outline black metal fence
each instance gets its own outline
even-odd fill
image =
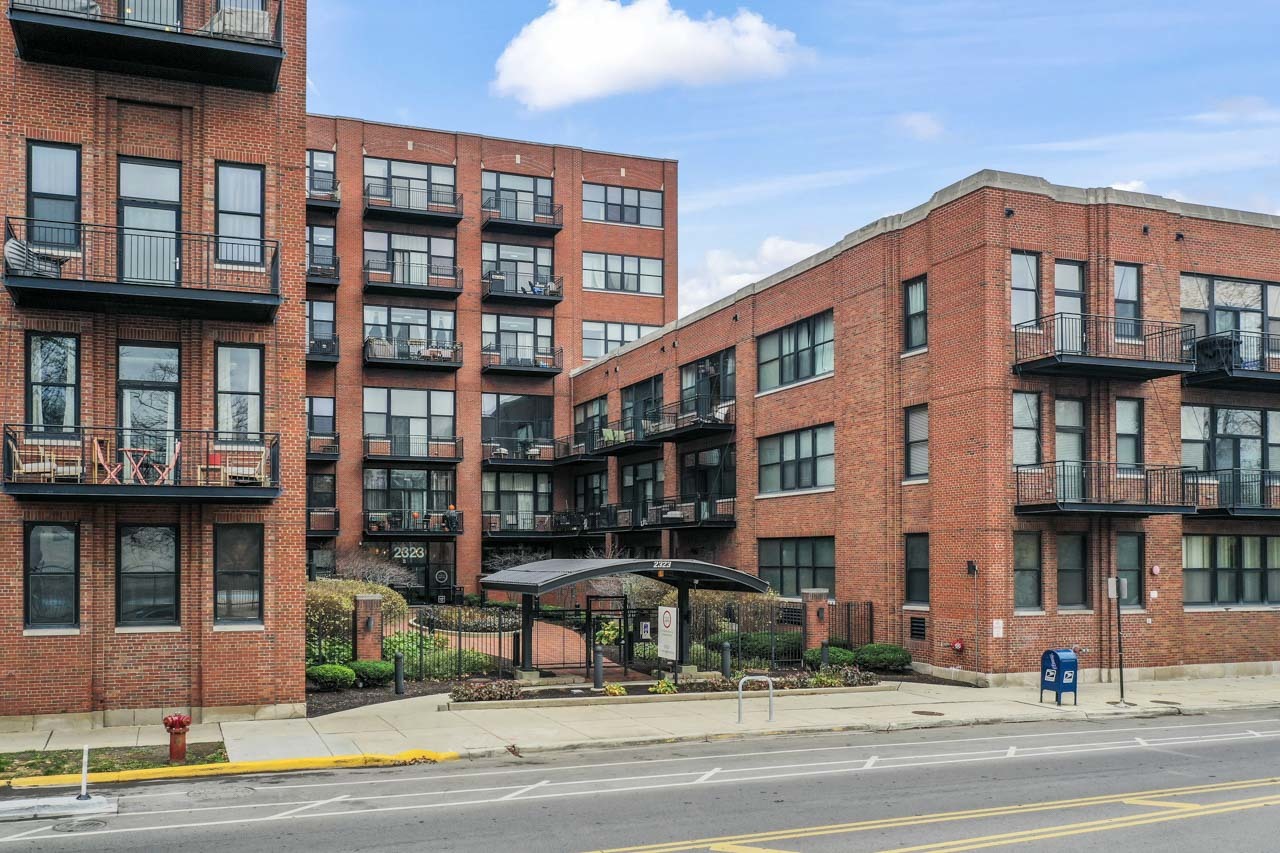
[[[1055,461],[1017,466],[1015,470],[1017,496],[1016,501],[1019,506],[1035,506],[1068,504],[1178,506],[1192,503],[1184,491],[1184,470],[1179,467],[1092,461]]]
[[[482,457],[487,463],[499,465],[507,463],[518,464],[552,465],[555,459],[555,442],[549,438],[499,437],[487,437],[482,440]]]
[[[462,534],[464,527],[464,512],[398,509],[383,509],[381,510],[367,510],[363,513],[364,523],[364,531],[368,534],[428,533],[437,534]]]
[[[840,602],[828,605],[826,611],[826,622],[828,630],[828,642],[830,646],[845,649],[855,649],[873,642],[874,609],[872,601],[864,602]]]
[[[1280,335],[1275,335],[1238,330],[1232,330],[1195,338],[1193,346],[1197,371],[1208,372],[1229,370],[1280,371]]]
[[[463,196],[452,187],[432,184],[428,181],[418,179],[394,178],[390,181],[383,178],[366,178],[364,185],[366,206],[376,210],[379,206],[397,209],[461,216],[463,209]]]
[[[545,347],[510,345],[487,345],[482,351],[482,367],[531,368],[545,370],[558,370],[562,368],[563,347]]]
[[[1015,363],[1062,355],[1184,364],[1191,364],[1194,359],[1189,345],[1195,330],[1190,325],[1140,318],[1122,318],[1094,315],[1058,313],[1015,325],[1014,330]]]
[[[463,448],[463,439],[459,437],[438,437],[400,434],[382,435],[366,434],[364,440],[364,454],[368,459],[386,458],[458,460],[462,458]]]
[[[482,201],[483,222],[487,222],[492,220],[516,222],[553,226],[561,226],[563,222],[563,205],[534,199],[525,200],[514,197],[490,195],[484,197]]]
[[[366,287],[381,285],[394,285],[398,287],[419,287],[435,291],[448,291],[460,293],[463,289],[463,270],[457,266],[410,262],[397,258],[390,261],[382,260],[367,260],[364,266]]]
[[[454,341],[438,340],[371,337],[365,340],[364,353],[366,359],[376,361],[395,361],[413,364],[420,363],[450,365],[461,363],[463,345]]]
[[[278,46],[282,44],[283,3],[279,0],[255,0],[251,3],[230,0],[109,0],[11,0],[9,8],[16,10],[60,14],[77,18],[156,29],[195,36],[219,38]]]
[[[506,296],[510,295],[549,300],[560,300],[563,296],[563,276],[547,276],[530,273],[522,274],[515,272],[495,270],[482,273],[482,286],[484,296]]]

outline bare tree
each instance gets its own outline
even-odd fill
[[[380,584],[386,586],[413,586],[417,581],[415,573],[396,562],[360,547],[349,547],[338,551],[335,557],[334,576],[343,579],[356,580]]]
[[[486,574],[496,572],[504,569],[517,567],[529,563],[549,559],[551,555],[550,551],[522,546],[512,547],[513,548],[491,549],[486,552],[483,559],[483,569]]]

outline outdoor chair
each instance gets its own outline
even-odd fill
[[[166,464],[163,463],[155,465],[158,476],[153,485],[166,485],[170,484],[170,480],[173,476],[179,462],[182,448],[182,443],[179,439],[175,444],[174,452]]]
[[[270,15],[265,9],[246,9],[224,8],[215,12],[209,24],[200,31],[212,35],[267,41],[271,39],[272,27]]]
[[[14,238],[5,243],[3,254],[8,274],[37,277],[56,278],[61,277],[61,268],[70,259],[34,249],[28,242]]]
[[[264,486],[268,484],[267,467],[267,448],[262,448],[251,451],[230,451],[224,471],[225,478],[233,485]]]
[[[123,470],[124,464],[114,453],[111,438],[94,438],[93,443],[94,447],[95,461],[98,467],[98,476],[100,484],[121,484],[120,476]]]
[[[9,436],[7,440],[12,461],[12,479],[16,482],[38,482],[51,483],[61,479],[80,479],[83,475],[83,468],[78,459],[57,458],[46,446],[28,445],[21,449],[13,437]]]

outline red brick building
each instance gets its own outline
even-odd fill
[[[13,0],[0,33],[0,73],[6,81],[0,139],[5,297],[0,298],[0,350],[3,354],[3,478],[0,501],[0,717],[72,714],[91,724],[157,722],[164,709],[190,709],[198,720],[286,717],[303,712],[304,446],[305,317],[304,176],[306,4],[300,0],[189,0],[183,3],[126,4],[115,0]]]
[[[904,645],[924,664],[994,683],[1035,673],[1043,648],[1076,647],[1089,677],[1116,666],[1115,603],[1108,598],[1108,577],[1126,581],[1122,611],[1127,666],[1143,677],[1276,671],[1280,651],[1280,484],[1267,472],[1280,466],[1280,342],[1280,218],[1107,189],[1075,189],[1008,173],[982,172],[940,191],[927,204],[856,230],[837,244],[573,373],[573,404],[604,413],[604,428],[580,431],[576,445],[592,453],[565,460],[556,477],[576,480],[587,525],[634,552],[707,559],[762,574],[786,595],[826,587],[837,601],[872,601],[875,638]],[[608,484],[604,502],[589,487],[602,471]]]
[[[436,601],[462,591],[475,592],[484,557],[505,549],[564,554],[603,544],[603,534],[583,528],[573,512],[572,479],[558,475],[557,448],[574,431],[572,369],[677,318],[677,165],[673,161],[587,151],[582,149],[312,115],[307,119],[308,565],[312,577],[329,573],[339,552],[362,544],[409,567],[416,580],[406,591],[413,600]]]

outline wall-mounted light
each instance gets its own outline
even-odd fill
[[[966,568],[967,574],[972,575],[977,575],[978,569],[976,562],[972,560],[968,560],[966,564]]]
[[[1005,218],[1009,218],[1014,217],[1015,211],[1012,207],[1007,207],[1004,212]]]
[[[1142,235],[1150,235],[1150,226],[1145,224],[1142,227]]]
[[[817,620],[820,623],[824,622],[825,618],[825,607],[821,606],[817,608],[816,614]]]
[[[1175,232],[1175,241],[1180,241],[1178,242],[1185,240],[1183,232]]]
[[[732,317],[732,321],[734,322],[738,322],[739,320],[739,316],[736,312]]]
[[[365,622],[365,632],[372,632],[374,627],[374,619],[372,615],[366,617]]]

